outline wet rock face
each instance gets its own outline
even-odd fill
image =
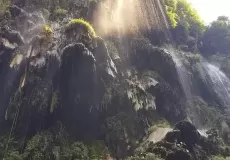
[[[28,135],[32,135],[39,130],[43,130],[51,126],[57,121],[61,121],[66,127],[69,132],[79,139],[96,139],[100,137],[108,143],[108,147],[116,154],[113,155],[122,158],[132,153],[145,136],[148,129],[154,119],[155,114],[160,115],[171,122],[176,122],[185,118],[185,109],[181,103],[181,93],[177,70],[172,58],[168,52],[162,48],[153,46],[152,43],[159,44],[163,39],[158,38],[160,35],[153,33],[149,36],[155,35],[150,41],[143,38],[138,38],[130,36],[124,37],[119,43],[111,37],[104,40],[113,42],[115,50],[110,48],[108,52],[108,47],[102,38],[94,37],[80,41],[75,37],[64,36],[62,29],[58,27],[65,23],[65,19],[54,27],[54,39],[51,44],[43,48],[35,47],[36,52],[29,57],[24,55],[22,62],[15,68],[10,68],[9,63],[15,55],[20,54],[15,51],[23,46],[23,54],[32,43],[27,44],[27,40],[38,37],[45,24],[44,18],[39,12],[29,13],[16,6],[10,6],[10,12],[16,23],[14,27],[21,32],[13,30],[8,27],[4,27],[1,31],[0,50],[0,77],[5,77],[0,79],[0,103],[8,108],[0,108],[0,113],[7,113],[1,115],[2,121],[5,117],[8,121],[14,120],[14,115],[18,114],[19,119],[16,129],[22,136],[28,130]],[[206,153],[221,153],[219,148],[206,139],[200,136],[194,125],[186,121],[183,121],[176,124],[175,129],[167,134],[163,141],[156,144],[151,144],[147,151],[159,155],[167,160],[188,160],[205,159]],[[80,15],[87,18],[93,22],[93,11],[97,9],[97,4],[93,1],[88,11],[87,7],[78,6],[82,9],[76,17]],[[140,73],[144,71],[151,71],[154,75],[147,77],[143,77]],[[116,57],[112,60],[110,56],[116,49],[118,57]],[[118,71],[113,61],[120,59],[118,64],[119,70]],[[126,73],[128,69],[132,70],[136,73]],[[72,11],[78,12],[74,6]],[[17,114],[17,108],[21,108],[19,112]],[[9,79],[13,75],[15,79]]]
[[[107,46],[105,44],[102,38],[96,38],[96,46],[93,51],[93,53],[95,57],[96,61],[96,65],[98,70],[101,77],[108,82],[109,81],[114,80],[112,79],[116,78],[117,73],[117,69],[108,52]]]
[[[51,123],[46,121],[50,113],[50,101],[52,94],[53,88],[52,81],[53,83],[53,78],[57,71],[58,67],[60,63],[59,59],[54,55],[46,54],[40,57],[32,57],[24,60],[18,70],[19,71],[14,73],[18,75],[14,79],[14,85],[7,89],[11,91],[10,96],[9,102],[5,116],[6,120],[10,121],[14,119],[14,115],[18,113],[18,119],[19,119],[15,128],[16,133],[20,135],[28,134],[29,135],[33,135],[38,129],[44,129]],[[17,110],[18,107],[21,110]]]
[[[68,128],[75,130],[77,135],[82,136],[96,136],[100,125],[98,116],[99,114],[95,106],[100,103],[101,99],[105,91],[105,86],[104,82],[108,84],[115,78],[117,71],[115,66],[108,53],[105,43],[101,38],[97,38],[97,46],[89,49],[93,50],[93,53],[83,44],[74,39],[72,44],[67,44],[63,41],[53,41],[54,45],[42,46],[35,45],[29,40],[40,36],[44,25],[35,25],[42,23],[44,19],[40,12],[28,13],[22,9],[16,6],[11,6],[10,11],[15,21],[15,26],[19,31],[12,30],[9,26],[1,28],[0,59],[0,75],[3,77],[6,73],[6,77],[11,79],[6,82],[5,78],[0,79],[0,95],[5,95],[0,97],[0,102],[4,107],[0,106],[1,117],[1,121],[4,121],[4,115],[8,121],[12,121],[16,112],[17,107],[21,108],[18,114],[20,119],[15,130],[25,131],[25,125],[30,120],[29,129],[29,135],[35,133],[37,129],[43,129],[54,121],[59,120],[66,124]],[[22,57],[22,61],[10,68],[9,64],[19,53]],[[54,112],[53,104],[53,100],[58,110]],[[55,119],[49,123],[46,121],[51,118]],[[50,110],[55,114],[51,116]],[[54,94],[56,99],[52,99]],[[14,85],[7,84],[12,82]],[[7,91],[4,90],[6,87]],[[21,32],[23,36],[19,33]]]
[[[8,86],[14,85],[15,84],[10,84],[11,82],[12,81],[7,78],[10,78],[15,75],[13,73],[12,75],[12,70],[9,65],[19,45],[23,43],[23,39],[19,33],[13,30],[11,30],[8,26],[4,26],[6,27],[1,28],[0,35],[0,77],[0,122],[3,122],[4,120],[4,116],[5,110],[7,106],[7,100],[6,100],[10,93],[10,88],[8,91]]]
[[[202,62],[201,64],[197,64],[194,68],[193,79],[193,85],[196,86],[192,88],[194,88],[196,93],[206,101],[206,102],[216,104],[220,106],[224,106],[224,104],[220,97],[219,98],[218,94],[213,88],[212,80],[211,80],[209,75]]]
[[[185,114],[184,107],[180,104],[180,100],[179,93],[168,84],[166,83],[158,83],[155,88],[154,94],[156,98],[156,108],[159,113],[167,119],[172,122],[176,122],[181,120],[185,118]]]
[[[141,39],[133,39],[131,43],[133,57],[133,63],[138,67],[141,69],[146,69],[153,70],[159,74],[163,79],[173,87],[180,87],[179,81],[178,79],[176,67],[171,55],[167,52],[167,50],[153,46],[148,40],[139,38]]]
[[[71,44],[67,46],[63,49],[62,62],[60,72],[61,93],[63,96],[63,102],[68,104],[66,104],[66,106],[72,105],[74,104],[73,100],[76,101],[76,96],[80,96],[82,101],[83,99],[85,102],[89,102],[92,97],[92,95],[87,95],[93,93],[92,89],[94,88],[95,82],[95,59],[93,55],[83,44],[79,43],[74,43],[76,44]]]
[[[62,62],[60,69],[60,88],[61,102],[62,108],[59,112],[62,120],[71,131],[80,137],[86,137],[90,135],[97,134],[98,120],[97,116],[97,112],[94,112],[94,99],[96,91],[95,89],[96,83],[96,77],[95,59],[92,53],[81,43],[74,43],[67,46],[63,49]],[[87,121],[85,120],[87,116]]]

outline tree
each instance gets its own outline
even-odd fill
[[[5,14],[8,10],[9,5],[10,7],[10,0],[1,0],[0,3],[0,22],[4,17]]]
[[[202,35],[205,29],[205,27],[204,23],[197,12],[192,6],[192,5],[187,2],[187,0],[165,0],[164,3],[165,1],[166,12],[169,19],[169,21],[172,27],[172,31],[174,39],[177,44],[186,44],[190,35],[192,37],[196,40]]]
[[[202,51],[207,54],[223,53],[227,53],[230,52],[230,20],[228,17],[224,16],[221,16],[217,18],[217,20],[212,22],[205,32],[203,37],[202,38],[203,45],[202,47]]]

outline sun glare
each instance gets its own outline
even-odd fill
[[[154,28],[163,29],[168,24],[162,24],[162,19],[166,19],[164,15],[162,15],[163,11],[162,7],[159,0],[149,1],[151,0],[104,0],[106,1],[102,2],[98,10],[96,15],[94,16],[97,23],[99,25],[100,35],[110,35],[114,33],[119,32],[127,34],[131,33],[137,29],[146,29],[148,30]]]
[[[217,19],[218,16],[220,16],[224,15],[230,17],[230,9],[229,11],[230,4],[230,0],[189,0],[187,1],[193,5],[193,6],[198,12],[203,20],[207,23],[209,23]]]

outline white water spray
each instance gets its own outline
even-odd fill
[[[208,74],[213,88],[215,92],[219,97],[221,99],[225,106],[230,106],[230,81],[228,77],[216,66],[206,62],[205,61],[204,66]]]
[[[187,103],[188,101],[189,103],[192,98],[191,87],[191,80],[189,76],[188,72],[183,64],[181,59],[180,58],[179,51],[175,49],[172,47],[167,47],[167,49],[172,57],[175,64],[176,69],[179,77],[178,77],[184,93],[186,98]]]

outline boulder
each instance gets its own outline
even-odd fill
[[[147,153],[153,153],[159,156],[164,159],[169,160],[193,160],[192,154],[187,150],[186,145],[181,144],[177,144],[164,141],[162,141],[155,144],[150,144],[148,150],[147,148]]]
[[[11,29],[7,26],[5,26],[1,28],[1,37],[6,39],[11,43],[16,43],[18,45],[23,45],[25,43],[24,40],[24,39],[19,32],[16,31]]]
[[[185,143],[187,146],[191,146],[196,144],[200,139],[201,135],[200,134],[197,130],[196,128],[191,122],[187,121],[183,121],[179,122],[175,125],[175,129],[179,130],[181,133],[181,141]]]
[[[173,143],[181,142],[181,132],[178,130],[172,130],[174,131],[169,131],[166,135],[164,139],[164,140],[168,142]]]

